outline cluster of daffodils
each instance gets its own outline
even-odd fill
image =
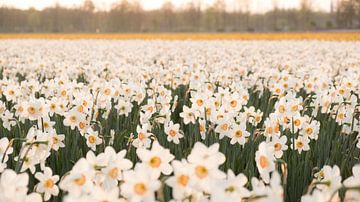
[[[258,198],[264,201],[281,201],[283,198],[283,191],[279,174],[274,172],[269,184],[265,184],[260,180],[254,177],[250,180],[254,190],[250,191],[246,186],[250,183],[245,175],[241,173],[236,176],[232,170],[225,172],[219,170],[219,166],[225,162],[225,156],[219,151],[219,144],[214,144],[209,147],[199,142],[195,144],[191,152],[186,159],[174,160],[174,156],[168,150],[164,148],[155,140],[152,145],[151,149],[137,149],[137,155],[140,161],[133,166],[130,160],[125,158],[126,152],[124,149],[116,153],[112,147],[106,147],[105,152],[97,155],[90,151],[86,154],[86,158],[81,158],[74,166],[64,177],[60,184],[60,188],[68,192],[64,201],[155,201],[155,195],[160,199],[164,200],[161,188],[165,184],[172,188],[173,201],[195,200],[193,201],[217,201],[226,199],[231,201],[235,201],[245,199],[254,199]],[[48,181],[54,182],[58,179],[49,178],[51,174],[45,180],[43,187],[47,185]],[[54,194],[49,189],[45,194]],[[56,186],[53,190],[58,190]],[[41,189],[46,191],[46,187]]]
[[[342,183],[342,176],[341,178],[339,167],[335,165],[332,167],[327,165],[322,168],[319,172],[315,174],[314,179],[310,186],[307,195],[302,196],[301,200],[305,202],[316,201],[340,201],[339,193],[340,189],[346,190],[345,197],[344,201],[358,201],[360,197],[359,188],[360,190],[360,163],[352,168],[353,175],[346,179]]]
[[[219,201],[223,200],[234,201],[244,200],[269,201],[334,201],[359,199],[360,131],[360,42],[290,41],[156,41],[56,40],[2,40],[0,44],[0,185],[0,201]]]

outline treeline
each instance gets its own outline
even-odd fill
[[[0,7],[0,32],[75,32],[227,32],[250,31],[264,32],[273,31],[306,31],[323,30],[346,29],[360,29],[360,0],[340,0],[329,13],[325,12],[313,11],[310,0],[303,0],[300,9],[279,9],[275,0],[273,10],[263,14],[251,14],[248,8],[249,0],[241,0],[243,7],[237,11],[227,12],[224,0],[217,0],[212,6],[205,9],[201,9],[201,3],[189,3],[186,7],[175,9],[173,5],[169,1],[164,4],[161,9],[148,11],[144,10],[141,5],[136,1],[132,1],[122,0],[112,6],[111,10],[107,11],[97,11],[91,0],[85,0],[84,5],[80,7],[72,8],[65,8],[58,5],[40,11],[33,9],[23,10],[5,7]]]

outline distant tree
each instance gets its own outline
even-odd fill
[[[86,11],[93,12],[95,8],[95,6],[93,2],[91,1],[93,0],[85,0],[82,8]]]
[[[167,0],[162,6],[160,10],[161,10],[161,18],[163,19],[161,24],[162,28],[162,30],[166,30],[173,31],[175,23],[175,21],[174,6],[170,0]]]
[[[273,20],[271,21],[273,21],[272,25],[273,23],[272,27],[273,25],[273,30],[276,31],[278,30],[277,23],[278,25],[278,9],[279,11],[278,4],[278,0],[272,0],[273,8],[272,12],[273,14]]]
[[[311,0],[301,0],[300,3],[300,19],[301,29],[304,30],[309,30],[310,26],[311,19],[312,7]]]
[[[250,0],[239,0],[240,4],[240,10],[245,14],[244,18],[245,16],[245,29],[246,31],[250,29],[250,22],[249,24],[250,20]]]
[[[215,2],[215,8],[218,14],[217,15],[217,31],[224,32],[226,28],[226,22],[225,18],[226,14],[226,4],[225,0],[218,0],[216,1]]]
[[[357,8],[356,2],[358,1],[352,0],[342,0],[338,2],[337,11],[337,18],[338,24],[340,27],[341,28],[345,28],[349,29],[352,28],[353,24],[353,21],[356,15],[356,6]]]

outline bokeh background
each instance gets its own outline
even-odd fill
[[[71,0],[0,0],[0,33],[126,33],[191,32],[300,32],[306,31],[343,32],[357,32],[360,28],[360,0]]]

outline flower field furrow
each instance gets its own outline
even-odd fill
[[[360,41],[360,36],[359,32],[336,32],[294,32],[282,33],[278,32],[260,33],[215,33],[127,33],[74,33],[76,34],[68,33],[6,33],[0,34],[0,39],[71,39],[75,40],[80,39],[90,39],[123,40],[132,40],[136,39],[141,40],[212,40],[313,40],[336,41]]]
[[[0,201],[215,201],[312,201],[360,201],[360,43],[355,41],[350,42],[322,41],[254,41],[130,40],[12,40],[0,40],[0,160]]]

